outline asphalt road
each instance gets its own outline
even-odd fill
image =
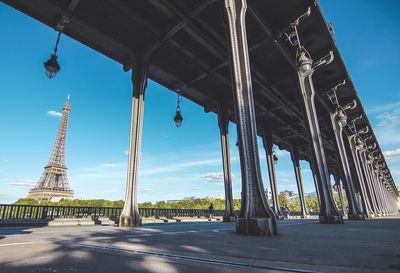
[[[234,231],[234,224],[217,222],[193,223],[148,224],[140,228],[118,228],[110,226],[40,227],[30,228],[0,228],[0,273],[21,272],[143,272],[188,272],[192,273],[215,272],[400,272],[400,236],[398,231],[400,217],[362,221],[347,221],[345,225],[320,225],[317,220],[292,219],[279,222],[279,237],[260,237],[237,235]]]

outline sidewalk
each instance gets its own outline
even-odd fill
[[[185,222],[174,224],[147,224],[139,228],[120,228],[112,226],[41,227],[35,228],[0,228],[0,273],[22,272],[93,272],[100,273],[119,272],[172,273],[187,272],[191,273],[250,272],[363,272],[389,273],[400,272],[400,216],[362,221],[348,221],[343,225],[322,225],[315,219],[292,219],[279,221],[279,235],[275,237],[259,237],[239,235],[235,233],[235,223],[211,222]]]

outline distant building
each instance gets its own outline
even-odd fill
[[[189,196],[191,197],[186,197],[182,199],[184,200],[194,200],[198,198],[199,197],[193,196]]]
[[[272,193],[270,189],[266,188],[265,189],[265,196],[267,197],[267,201],[268,200],[272,199]]]
[[[292,191],[286,190],[285,191],[281,191],[280,194],[282,194],[287,198],[289,198],[295,195],[296,194]]]

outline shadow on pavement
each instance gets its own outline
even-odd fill
[[[9,235],[24,234],[28,234],[32,233],[32,228],[38,228],[38,226],[32,227],[27,226],[25,227],[0,227],[0,240],[6,238],[8,234]]]
[[[69,232],[58,233],[56,228],[48,229],[54,232],[45,239],[45,243],[35,245],[33,250],[25,249],[24,257],[16,257],[11,254],[4,259],[0,259],[0,273],[21,272],[119,272],[191,272],[270,272],[254,267],[258,266],[288,268],[318,272],[400,272],[400,236],[398,230],[400,218],[361,221],[348,221],[343,225],[321,225],[314,222],[303,223],[294,221],[280,225],[280,235],[276,237],[258,237],[238,235],[234,233],[234,224],[217,223],[197,224],[162,224],[130,229],[108,228],[93,230],[87,229],[78,231],[71,227]],[[245,268],[205,262],[201,259],[229,262],[236,262],[254,266]],[[183,256],[198,259],[194,260],[178,258]]]

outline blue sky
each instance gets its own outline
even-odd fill
[[[0,203],[8,203],[26,195],[30,188],[36,184],[50,155],[59,123],[59,118],[48,111],[60,111],[68,93],[71,95],[70,123],[67,140],[67,162],[71,187],[78,198],[102,198],[114,200],[123,199],[126,180],[127,154],[129,135],[131,92],[130,74],[122,71],[121,65],[65,36],[62,36],[59,49],[59,61],[63,70],[52,80],[47,79],[44,74],[42,63],[47,60],[53,48],[56,36],[55,31],[0,2],[0,31],[2,38],[0,45],[0,93]],[[374,1],[370,0],[336,1],[322,0],[320,4],[328,21],[333,23],[337,44],[365,107],[395,180],[400,181],[400,88],[398,81],[398,68],[400,64],[400,16],[400,1]],[[177,130],[172,121],[176,105],[176,95],[151,81],[146,94],[142,154],[139,187],[139,202],[176,199],[192,196],[222,196],[224,192],[221,174],[222,168],[217,120],[215,115],[184,99],[182,105],[184,120],[182,127]],[[283,151],[277,151],[279,158],[277,168],[278,190],[297,190],[289,154]],[[234,197],[240,196],[240,173],[238,153],[236,147],[236,127],[230,124],[230,133]],[[315,191],[307,162],[302,162],[305,192]],[[268,186],[265,154],[259,141],[262,174],[264,185]]]

